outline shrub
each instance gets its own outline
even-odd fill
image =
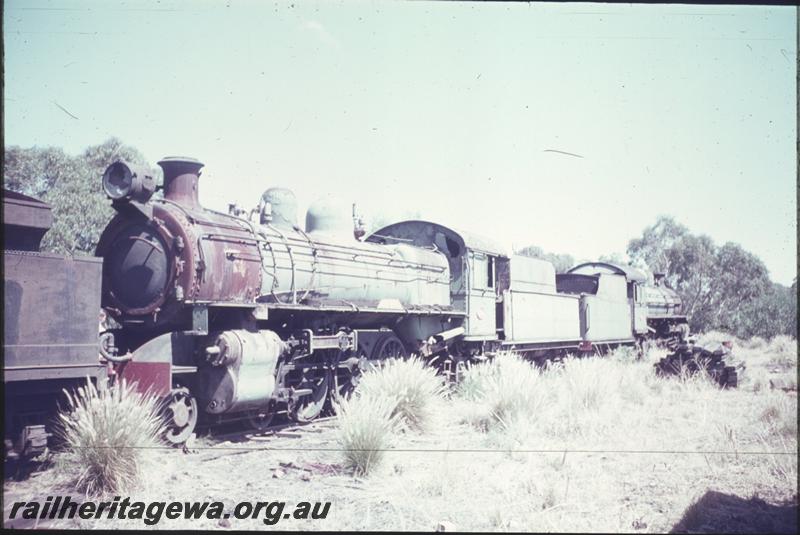
[[[99,389],[87,379],[87,385],[72,393],[65,390],[67,405],[60,413],[55,432],[67,448],[65,463],[74,473],[74,485],[86,494],[121,493],[133,488],[141,481],[143,462],[152,449],[160,445],[163,426],[159,413],[160,403],[156,396],[149,394],[143,395],[137,392],[134,387],[122,381],[106,389]]]
[[[697,335],[695,335],[696,343],[701,346],[721,344],[722,342],[729,341],[733,341],[735,346],[739,346],[743,344],[733,335],[729,333],[720,331],[713,330]]]
[[[608,358],[621,363],[626,364],[632,363],[640,359],[639,351],[635,347],[627,346],[620,346],[611,353]]]
[[[748,384],[750,389],[756,393],[769,390],[769,379],[766,372],[763,368],[753,369],[754,370],[748,369],[744,370],[742,377],[743,381],[740,381],[740,384]]]
[[[769,364],[785,370],[787,370],[797,366],[797,357],[798,347],[797,340],[786,335],[778,335],[771,340],[765,351],[770,355]]]
[[[398,423],[405,428],[420,431],[427,431],[432,424],[445,389],[443,381],[433,368],[428,366],[421,360],[415,357],[410,359],[393,359],[386,361],[383,366],[367,371],[362,377],[356,394],[374,399],[384,398],[394,400],[394,405],[390,413],[398,418]]]
[[[498,424],[507,427],[519,417],[535,415],[544,400],[544,391],[540,386],[540,374],[536,368],[511,352],[497,355],[491,362],[480,364],[469,369],[458,392],[462,398],[476,402],[475,410],[466,419],[481,429],[486,430]]]
[[[399,417],[393,413],[398,401],[388,396],[371,397],[363,394],[347,399],[341,399],[336,405],[338,428],[338,438],[344,457],[344,466],[359,477],[369,474],[383,459],[385,451],[390,445],[392,435],[398,424]]]
[[[745,340],[741,340],[738,345],[740,345],[748,350],[763,351],[768,345],[765,339],[759,336],[753,336],[752,338]]]

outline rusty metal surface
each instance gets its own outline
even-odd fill
[[[183,205],[189,208],[196,208],[200,207],[198,196],[200,169],[204,166],[201,162],[193,158],[183,157],[165,157],[157,163],[163,170],[163,186],[164,198]]]
[[[171,391],[172,381],[171,364],[168,362],[142,362],[135,360],[123,363],[117,370],[117,375],[122,378],[129,384],[135,384],[139,392],[146,393],[151,393],[158,396],[165,396]]]
[[[149,390],[161,396],[168,394],[172,388],[173,375],[177,369],[187,369],[196,364],[194,359],[195,337],[179,332],[161,334],[153,338],[134,351],[131,360],[115,367],[117,375],[129,382],[137,382],[139,390],[143,392]]]
[[[4,367],[7,371],[5,380],[18,380],[48,376],[63,378],[96,375],[91,371],[100,367],[98,347],[98,316],[100,309],[100,288],[101,260],[96,258],[65,258],[54,254],[5,251],[4,256]]]
[[[260,254],[250,225],[238,218],[204,209],[198,203],[199,174],[202,163],[190,158],[168,157],[158,162],[164,171],[164,199],[152,202],[152,217],[132,217],[122,212],[111,222],[102,235],[96,253],[107,258],[104,274],[104,305],[127,315],[153,315],[154,323],[160,313],[164,319],[178,312],[183,304],[198,301],[218,301],[230,303],[254,303],[259,291],[261,279]]]
[[[149,316],[165,321],[179,313],[182,307],[195,303],[252,306],[256,301],[291,306],[309,301],[336,306],[349,303],[398,300],[400,310],[423,306],[450,307],[448,263],[442,254],[403,244],[383,245],[359,242],[350,235],[334,235],[328,232],[303,232],[295,227],[252,224],[244,219],[194,206],[196,187],[190,188],[188,176],[198,177],[183,169],[176,178],[167,172],[164,181],[172,186],[167,199],[152,201],[152,219],[119,213],[101,236],[96,253],[107,258],[104,273],[104,304],[117,316]],[[164,166],[174,175],[174,167],[190,165],[182,161]]]
[[[231,303],[253,304],[259,293],[261,282],[261,258],[252,231],[239,218],[200,209],[192,210],[184,206],[165,200],[153,202],[153,216],[152,220],[132,219],[118,215],[105,230],[98,245],[97,254],[105,256],[107,261],[104,271],[104,304],[128,315],[161,315],[164,320],[178,312],[183,303],[220,301]]]

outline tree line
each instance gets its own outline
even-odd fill
[[[89,147],[77,156],[68,155],[62,148],[44,147],[21,148],[16,146],[5,147],[3,168],[4,188],[41,199],[52,206],[53,226],[45,235],[42,244],[43,250],[63,254],[93,254],[101,232],[114,213],[101,187],[101,177],[106,167],[115,160],[120,159],[141,165],[150,165],[137,149],[123,144],[119,139],[111,138],[100,144]]]
[[[666,274],[667,284],[681,296],[692,331],[724,330],[743,338],[756,335],[768,338],[780,334],[797,335],[797,280],[789,287],[771,281],[764,263],[754,254],[731,242],[718,246],[709,236],[695,234],[669,216],[659,216],[654,224],[645,228],[641,236],[629,241],[626,260],[617,254],[601,257],[601,261],[630,264]],[[45,236],[42,249],[62,254],[93,253],[102,230],[114,213],[100,186],[100,178],[107,165],[119,158],[139,165],[150,165],[138,150],[113,137],[100,144],[89,147],[78,156],[70,156],[58,147],[34,148],[4,147],[4,188],[42,199],[53,207],[53,228]],[[560,274],[576,264],[574,257],[564,253],[549,253],[532,244],[516,253],[549,260]],[[155,175],[160,176],[160,169],[154,168]]]
[[[692,332],[706,332],[712,330],[722,330],[743,338],[758,336],[769,338],[781,334],[797,337],[797,279],[788,287],[770,280],[767,269],[762,260],[736,243],[728,242],[719,246],[707,235],[692,233],[671,216],[661,215],[654,224],[645,228],[641,236],[630,240],[626,251],[627,259],[618,254],[600,257],[601,261],[632,265],[656,273],[665,273],[667,285],[680,295]],[[575,264],[573,257],[566,254],[547,253],[535,245],[521,249],[517,253],[544,259],[553,263],[558,273],[563,273]]]

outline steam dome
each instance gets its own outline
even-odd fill
[[[353,224],[347,206],[339,201],[332,198],[324,198],[316,201],[308,208],[306,219],[306,232],[319,232],[339,235],[343,236],[346,235],[353,236]]]
[[[269,202],[271,206],[272,222],[275,227],[291,229],[297,225],[297,201],[294,193],[286,188],[274,187],[266,190],[263,194],[261,200],[262,206]]]

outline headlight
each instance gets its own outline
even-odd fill
[[[135,165],[122,161],[117,161],[109,166],[104,173],[102,181],[104,190],[108,197],[114,200],[133,200],[145,204],[150,198],[155,190],[155,180],[151,171],[144,167]]]
[[[103,187],[106,193],[110,198],[115,200],[127,197],[131,191],[133,184],[133,176],[129,167],[124,163],[120,161],[109,166],[106,170],[103,176]]]

